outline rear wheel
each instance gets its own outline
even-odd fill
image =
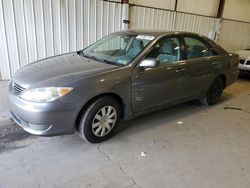
[[[103,141],[110,137],[112,133],[113,133],[119,122],[120,118],[120,111],[121,111],[119,103],[113,98],[111,97],[102,97],[93,102],[82,115],[79,127],[79,133],[82,138],[91,143],[98,143]]]
[[[204,97],[200,99],[201,102],[206,105],[213,105],[217,103],[220,99],[223,92],[224,86],[224,82],[222,78],[221,77],[217,77],[219,78],[216,78],[210,87],[208,91]]]

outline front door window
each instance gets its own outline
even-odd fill
[[[177,62],[178,61],[181,59],[181,52],[180,43],[177,37],[169,37],[167,38],[160,39],[160,40],[149,53],[146,57],[147,58],[154,58],[159,60],[161,64]]]

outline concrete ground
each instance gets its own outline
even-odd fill
[[[0,188],[11,188],[56,187],[60,188],[67,187],[105,187],[109,188],[128,187],[133,188],[137,187],[198,188],[250,188],[250,78],[242,78],[224,91],[222,100],[219,104],[211,107],[203,106],[196,102],[191,102],[135,119],[122,125],[115,136],[104,143],[91,145],[80,139],[77,134],[54,137],[42,137],[32,136],[22,131],[10,118],[7,107],[5,89],[8,82],[0,82]],[[223,107],[235,107],[240,109],[227,109]]]

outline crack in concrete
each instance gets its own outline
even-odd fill
[[[109,161],[118,167],[121,172],[130,179],[132,180],[130,181],[134,182],[130,185],[128,186],[130,187],[134,186],[134,185],[140,188],[141,188],[141,186],[137,184],[137,183],[133,177],[128,175],[126,171],[124,170],[122,166],[112,160],[109,155],[100,149],[100,146],[98,146],[98,152],[105,156],[107,159]]]

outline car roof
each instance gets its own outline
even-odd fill
[[[131,29],[122,31],[121,32],[137,34],[139,35],[142,34],[151,35],[156,37],[164,35],[173,34],[183,35],[185,34],[197,36],[203,37],[205,36],[196,33],[190,32],[179,31],[157,30],[135,29]]]
[[[128,29],[130,30],[125,30],[117,32],[115,33],[127,33],[139,35],[148,35],[156,37],[156,38],[173,34],[181,36],[182,35],[187,35],[200,38],[206,41],[209,45],[213,47],[218,54],[228,54],[228,52],[214,42],[214,41],[203,35],[191,32],[180,31],[176,31],[160,30],[153,30],[135,29]]]

